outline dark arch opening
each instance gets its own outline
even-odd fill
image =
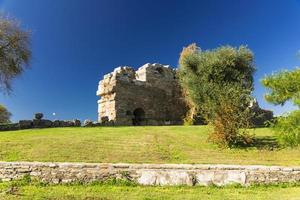
[[[142,125],[145,120],[145,113],[143,109],[142,108],[138,108],[134,110],[133,113],[133,120],[132,118],[133,125],[138,126],[138,125]]]

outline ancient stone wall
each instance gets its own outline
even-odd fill
[[[212,184],[220,186],[231,184],[239,184],[243,185],[258,184],[264,184],[292,182],[300,182],[300,167],[261,166],[221,165],[201,165],[197,164],[193,165],[187,164],[102,164],[80,163],[51,163],[29,162],[0,162],[0,181],[9,181],[21,178],[26,175],[30,176],[44,182],[57,184],[58,183],[85,182],[102,181],[113,178],[120,179],[124,179],[144,185],[212,185]]]
[[[50,121],[52,120],[43,119],[43,114],[41,113],[36,113],[35,116],[36,117],[32,120],[19,120],[19,122],[17,123],[4,124],[0,124],[0,131],[6,131],[19,130],[37,128],[48,128],[67,127],[80,127],[81,125],[81,121],[77,119],[71,120],[58,120]]]
[[[115,125],[152,125],[175,124],[182,124],[182,120],[185,115],[187,108],[181,93],[178,81],[176,77],[176,71],[168,66],[166,66],[159,64],[150,64],[148,63],[139,68],[136,72],[132,67],[120,67],[115,69],[112,73],[105,75],[103,80],[100,81],[97,93],[102,98],[98,101],[99,107],[98,106],[99,122],[108,121],[113,121]]]

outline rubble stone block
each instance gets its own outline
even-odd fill
[[[33,121],[31,120],[21,120],[19,121],[20,129],[29,129],[33,127]]]
[[[83,126],[86,127],[92,127],[93,125],[93,121],[92,121],[88,119],[87,119],[85,120],[84,121]]]
[[[38,119],[34,119],[33,122],[33,127],[36,128],[48,128],[52,126],[52,121],[50,120]]]

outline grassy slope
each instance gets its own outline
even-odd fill
[[[0,160],[5,161],[39,161],[82,162],[115,162],[142,163],[213,163],[236,164],[255,164],[278,165],[300,165],[300,148],[292,149],[276,149],[270,150],[272,143],[272,132],[268,129],[257,129],[255,132],[260,141],[257,147],[238,149],[221,149],[212,144],[207,142],[208,130],[207,126],[192,126],[188,127],[180,126],[158,127],[114,127],[80,128],[61,128],[28,130],[5,132],[0,132]]]
[[[200,199],[227,200],[225,199],[246,200],[250,199],[254,200],[258,199],[262,200],[269,199],[267,200],[292,199],[299,199],[300,193],[300,187],[294,186],[289,186],[287,187],[283,185],[275,186],[252,186],[247,188],[239,187],[231,187],[231,186],[222,188],[212,187],[189,187],[185,186],[177,187],[149,187],[137,186],[115,185],[104,184],[82,185],[50,185],[46,186],[26,184],[27,185],[14,186],[12,190],[8,189],[13,187],[7,183],[0,183],[0,199],[6,200],[11,199],[80,199],[145,199]],[[7,194],[6,191],[13,191]]]

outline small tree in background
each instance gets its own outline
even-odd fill
[[[292,71],[283,71],[266,77],[262,80],[262,84],[270,91],[265,96],[265,100],[275,105],[284,105],[288,101],[292,101],[296,106],[300,107],[300,67]],[[278,139],[281,144],[287,146],[298,146],[300,143],[300,109],[292,112],[286,116],[279,117],[273,127],[277,134]]]
[[[0,86],[3,92],[10,92],[12,87],[11,86],[11,81],[23,72],[26,66],[28,66],[31,55],[31,51],[29,46],[29,35],[30,35],[28,31],[24,31],[20,28],[20,24],[16,20],[10,19],[0,14]]]
[[[188,103],[191,109],[188,118],[192,118],[196,114],[202,115],[209,123],[213,125],[214,130],[209,138],[221,146],[233,146],[239,143],[250,143],[251,139],[246,129],[249,125],[250,110],[248,108],[249,102],[251,98],[251,93],[253,89],[253,74],[255,70],[253,59],[253,54],[249,49],[244,46],[237,48],[226,46],[209,51],[203,51],[195,44],[191,44],[181,52],[179,63],[179,76],[182,87]]]
[[[0,124],[6,123],[10,123],[10,121],[11,113],[2,105],[0,105]]]

